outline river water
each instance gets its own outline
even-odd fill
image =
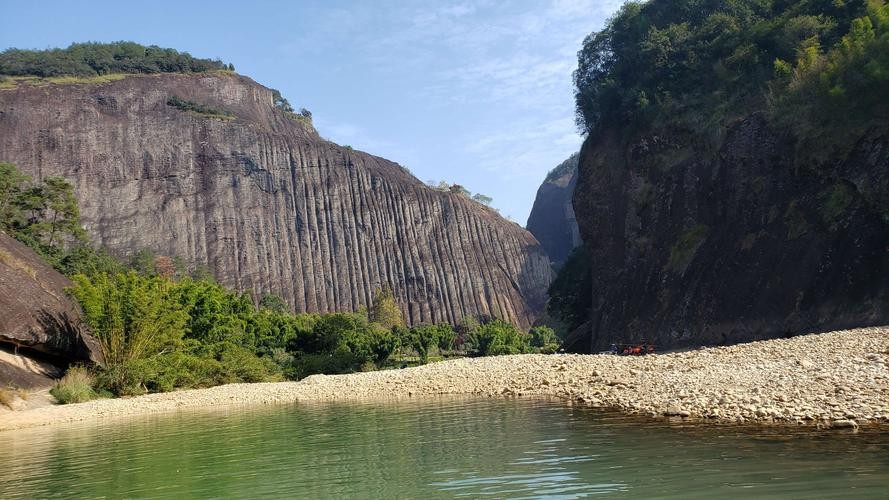
[[[730,426],[695,426],[622,416],[613,412],[573,406],[558,400],[444,398],[369,404],[349,403],[275,406],[192,411],[0,433],[0,498],[92,497],[185,498],[218,497],[343,498],[537,497],[570,498],[602,494],[630,498],[849,498],[885,498],[889,493],[889,431],[860,432],[741,428]]]

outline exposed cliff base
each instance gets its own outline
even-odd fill
[[[0,90],[0,159],[11,162],[33,177],[62,176],[74,183],[84,224],[93,241],[122,256],[147,248],[159,254],[182,257],[192,266],[207,265],[222,284],[259,295],[272,292],[284,298],[296,311],[323,312],[356,310],[370,303],[377,288],[391,286],[409,323],[460,321],[465,316],[491,315],[527,328],[542,310],[551,274],[548,259],[533,236],[490,209],[463,196],[429,189],[396,163],[323,140],[305,119],[276,108],[272,91],[242,76],[222,72],[193,75],[173,74],[130,76],[110,82],[62,85],[18,85]]]
[[[756,114],[728,126],[718,148],[708,147],[702,137],[658,130],[629,140],[616,131],[604,131],[587,139],[582,151],[574,204],[581,232],[589,250],[593,282],[592,313],[587,324],[572,335],[568,347],[577,352],[599,351],[613,342],[649,340],[662,349],[686,346],[725,344],[818,331],[889,323],[889,130],[874,128],[844,149],[817,163],[800,161],[791,138],[770,126],[764,116]]]

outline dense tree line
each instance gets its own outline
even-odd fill
[[[133,42],[121,41],[110,43],[75,43],[64,49],[58,48],[43,50],[27,50],[11,48],[0,53],[0,75],[52,77],[65,75],[82,76],[91,76],[115,73],[166,73],[177,72],[181,73],[202,72],[218,70],[234,70],[233,65],[217,60],[196,58],[185,52],[154,46],[144,46]]]
[[[322,314],[292,314],[282,298],[267,294],[256,303],[250,293],[236,293],[215,282],[206,267],[190,268],[182,259],[155,254],[146,250],[133,254],[125,264],[86,243],[72,186],[63,179],[51,177],[36,183],[9,163],[0,163],[0,228],[32,247],[75,283],[68,292],[81,304],[85,321],[102,346],[105,364],[90,371],[78,367],[53,391],[61,401],[82,401],[101,394],[127,395],[238,382],[252,382],[302,378],[315,373],[345,373],[427,362],[434,356],[489,355],[555,351],[560,346],[551,329],[539,326],[526,333],[505,322],[491,318],[467,319],[456,329],[447,324],[406,327],[397,300],[389,288],[379,289],[366,312]]]
[[[588,35],[579,54],[579,64],[575,74],[578,125],[587,133],[609,126],[683,125],[693,132],[702,132],[728,117],[763,109],[805,139],[819,136],[828,137],[837,130],[878,117],[885,120],[889,109],[889,9],[883,0],[848,1],[836,0],[798,0],[776,1],[738,0],[680,0],[672,2],[629,2],[601,30]]]

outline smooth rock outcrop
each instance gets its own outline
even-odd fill
[[[321,139],[312,126],[274,107],[272,91],[240,75],[214,73],[195,75],[170,74],[133,76],[106,84],[26,85],[0,90],[0,157],[37,178],[59,174],[74,183],[84,224],[93,241],[122,256],[147,247],[159,254],[182,257],[191,265],[207,265],[222,284],[241,290],[281,295],[296,311],[325,312],[355,310],[370,303],[377,288],[390,285],[409,322],[457,322],[468,315],[491,315],[528,327],[542,310],[551,274],[548,258],[532,235],[488,208],[461,195],[430,190],[398,164]],[[232,114],[234,118],[199,115],[166,104],[172,96]]]
[[[796,337],[662,355],[636,356],[589,355],[520,355],[454,359],[401,370],[385,370],[342,375],[314,375],[297,382],[235,384],[203,389],[151,394],[132,398],[95,400],[85,403],[35,409],[0,417],[0,431],[65,422],[215,406],[351,400],[374,400],[445,395],[460,395],[488,397],[556,397],[586,405],[617,408],[629,414],[726,423],[753,423],[855,430],[859,426],[889,426],[889,329],[871,328]],[[815,370],[802,370],[797,367],[803,361],[811,361]]]
[[[12,345],[14,349],[24,347],[57,358],[62,361],[77,361],[98,362],[102,360],[100,344],[83,327],[77,303],[66,295],[65,288],[72,285],[69,280],[49,266],[29,248],[0,231],[0,343]]]

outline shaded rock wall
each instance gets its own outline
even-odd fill
[[[527,327],[542,309],[551,273],[546,256],[532,235],[489,209],[460,195],[430,190],[395,163],[321,139],[311,126],[293,119],[273,107],[271,91],[243,76],[222,74],[189,75],[167,74],[135,76],[103,85],[25,86],[0,91],[0,157],[38,178],[58,174],[74,182],[83,221],[92,239],[122,256],[145,247],[161,254],[180,256],[195,265],[208,264],[220,282],[237,289],[279,294],[297,311],[324,312],[354,310],[369,303],[377,286],[390,285],[410,322],[457,322],[467,315],[490,314]],[[171,95],[235,114],[234,120],[220,120],[185,112],[165,104]]]
[[[572,336],[571,349],[583,352],[601,350],[613,341],[652,340],[662,348],[730,343],[801,333],[889,323],[889,155],[889,130],[876,127],[824,164],[798,164],[791,140],[769,126],[763,117],[755,114],[729,127],[719,151],[707,151],[690,139],[659,131],[627,142],[611,131],[589,138],[583,146],[574,202],[580,229],[589,250],[593,274],[593,298],[591,320]]]
[[[572,203],[572,198],[577,178],[577,169],[578,155],[574,155],[557,168],[558,175],[549,175],[538,189],[532,209],[527,222],[526,227],[541,244],[554,264],[561,264],[566,259],[573,249],[581,245],[582,243]]]

